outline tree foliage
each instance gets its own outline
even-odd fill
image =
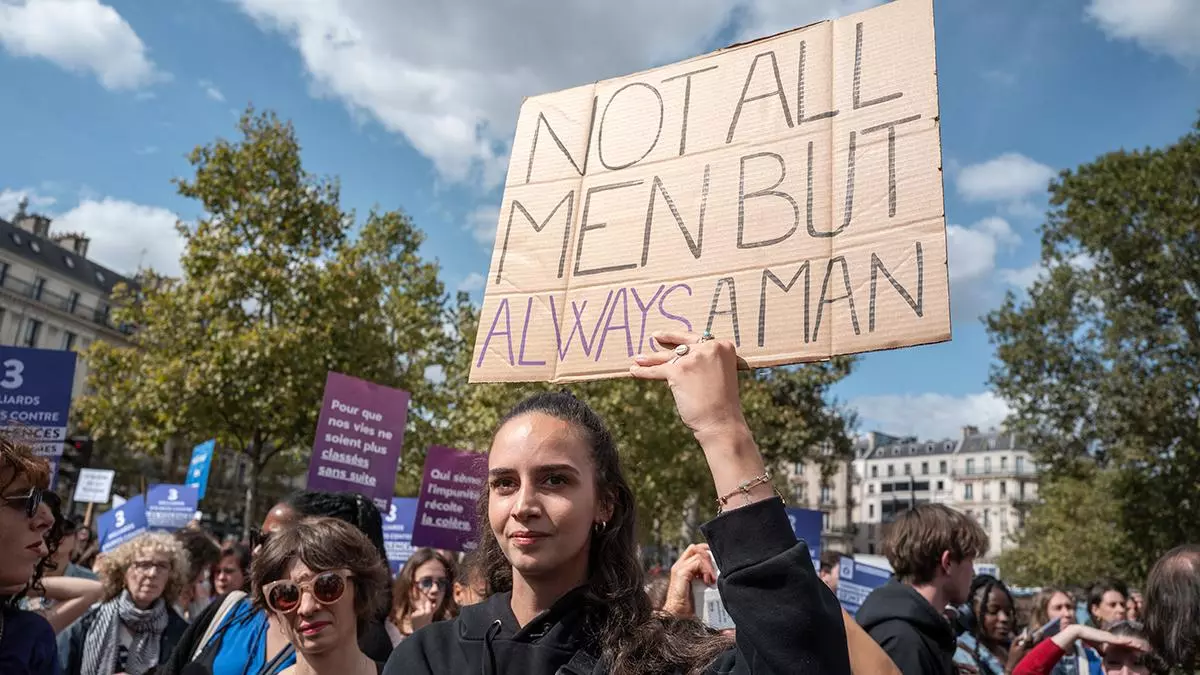
[[[400,211],[371,212],[355,231],[356,215],[341,208],[338,182],[313,176],[303,169],[294,129],[271,114],[246,110],[239,123],[240,140],[220,140],[192,151],[193,178],[175,180],[179,194],[197,201],[204,216],[176,227],[184,242],[181,278],[168,279],[148,273],[138,291],[121,296],[116,321],[138,326],[129,348],[96,342],[88,352],[90,394],[76,405],[82,422],[96,437],[113,437],[133,451],[155,455],[172,438],[196,441],[216,436],[220,450],[242,454],[248,465],[244,527],[257,520],[256,488],[267,463],[280,454],[308,458],[327,371],[334,370],[413,392],[406,446],[428,442],[433,414],[421,406],[433,397],[425,369],[442,363],[448,344],[442,331],[446,296],[436,266],[418,255],[423,235]]]
[[[1104,475],[1105,509],[1113,538],[1130,542],[1119,572],[1131,579],[1140,578],[1158,555],[1177,543],[1200,540],[1200,502],[1195,495],[1200,476],[1200,175],[1200,125],[1169,147],[1113,152],[1062,174],[1051,186],[1051,211],[1042,230],[1042,275],[1023,300],[1011,295],[986,321],[999,360],[990,381],[1013,408],[1012,426],[1037,448],[1039,463],[1046,469],[1047,494],[1078,487],[1073,481]],[[1030,554],[1035,560],[1050,557],[1056,538],[1032,527],[1022,545],[1042,550]],[[1062,555],[1092,555],[1085,547]],[[1049,503],[1041,508],[1048,518],[1055,507]]]

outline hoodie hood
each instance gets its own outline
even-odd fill
[[[574,650],[583,647],[581,637],[584,615],[585,587],[578,587],[565,595],[522,627],[511,610],[511,592],[498,593],[490,596],[483,602],[465,607],[461,610],[458,623],[459,639],[469,642],[489,640],[549,645]]]
[[[889,621],[903,621],[909,624],[928,639],[938,645],[945,652],[953,652],[956,647],[956,635],[948,620],[911,586],[893,580],[873,591],[860,608],[855,618],[861,627],[870,632],[874,627]]]

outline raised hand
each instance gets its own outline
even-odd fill
[[[703,543],[688,546],[671,568],[670,580],[663,609],[666,613],[681,617],[691,617],[696,615],[691,591],[692,580],[699,580],[710,586],[715,585],[717,574],[711,558],[709,546]]]

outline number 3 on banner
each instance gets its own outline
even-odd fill
[[[125,523],[125,513],[122,511],[117,511],[115,515],[115,527],[120,528],[124,527]]]
[[[397,518],[397,511],[395,503],[392,503],[388,514],[385,520],[389,523],[395,522]]]
[[[17,359],[9,359],[3,362],[4,376],[0,383],[0,387],[7,389],[15,389],[23,386],[23,375],[24,365],[22,361]]]
[[[168,491],[167,501],[179,501],[179,495],[178,490],[174,488],[170,488]]]

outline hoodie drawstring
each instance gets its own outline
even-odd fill
[[[482,675],[495,675],[496,671],[495,657],[492,644],[495,637],[500,633],[502,626],[501,620],[497,619],[491,623],[485,634],[485,655],[482,665]]]

